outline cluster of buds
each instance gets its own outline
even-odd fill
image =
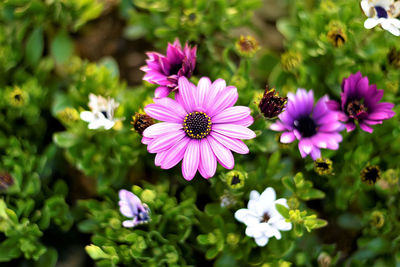
[[[259,108],[264,117],[270,119],[277,117],[283,110],[284,109],[287,102],[287,97],[280,97],[278,93],[273,89],[269,90],[269,89],[268,85],[265,90],[264,94],[260,102],[259,103]]]

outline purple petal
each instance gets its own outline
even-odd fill
[[[216,98],[219,93],[220,92],[226,88],[226,82],[222,79],[217,79],[217,80],[213,82],[206,96],[205,100],[204,107],[206,111],[211,107],[213,106],[216,100]]]
[[[182,130],[177,130],[179,131],[174,131],[170,133],[156,137],[155,139],[147,148],[150,153],[156,153],[161,152],[168,149],[186,136],[186,133]]]
[[[306,155],[310,154],[314,146],[313,145],[310,139],[308,138],[304,138],[299,141],[299,145],[298,146],[300,151],[303,151]]]
[[[162,170],[163,169],[169,169],[173,167],[181,161],[184,156],[187,146],[191,139],[186,137],[187,138],[184,138],[169,149],[166,153],[167,153],[161,165]]]
[[[315,147],[314,147],[312,151],[311,152],[311,157],[314,161],[318,159],[319,158],[321,158],[321,153],[320,149],[319,149]]]
[[[209,93],[210,87],[211,87],[211,83],[210,79],[206,77],[202,77],[199,81],[197,87],[197,96],[195,100],[196,102],[196,106],[205,108],[204,107],[206,97]]]
[[[143,136],[147,138],[154,138],[164,134],[168,133],[172,131],[176,131],[183,128],[182,124],[166,122],[160,122],[162,123],[157,123],[150,126],[143,131]]]
[[[228,136],[232,138],[243,139],[251,139],[256,137],[256,134],[251,130],[245,127],[240,125],[230,124],[215,124],[213,125],[212,126],[212,131],[215,131],[226,136]]]
[[[205,138],[200,141],[200,156],[199,171],[201,175],[205,178],[209,178],[214,176],[215,172],[216,172],[217,162],[216,158],[208,141],[206,138]]]
[[[228,169],[232,169],[234,166],[234,159],[232,154],[230,150],[225,147],[211,136],[207,136],[207,140],[209,143],[218,161],[224,168]]]
[[[187,114],[187,113],[181,104],[171,98],[165,97],[161,99],[154,99],[155,103],[162,106],[167,109],[168,109],[170,113],[175,113],[183,120]]]
[[[241,154],[245,154],[249,153],[249,149],[248,148],[244,142],[238,139],[236,139],[220,134],[216,132],[212,132],[211,135],[211,136],[224,146],[229,149],[237,153]]]
[[[186,149],[182,163],[182,171],[183,177],[187,180],[192,180],[194,177],[197,171],[199,165],[200,157],[200,141],[198,140],[191,140],[188,145]]]
[[[368,119],[373,120],[385,120],[390,118],[390,114],[389,114],[386,112],[374,112],[368,115]]]
[[[207,114],[211,117],[217,114],[225,109],[233,106],[236,102],[238,98],[238,93],[236,87],[231,86],[227,86],[229,87],[224,88],[215,99],[215,102],[210,106],[208,106],[207,111],[206,109]]]
[[[196,104],[194,100],[194,96],[195,90],[193,90],[194,85],[189,82],[186,77],[180,77],[178,81],[179,93],[181,97],[183,103],[183,107],[184,107],[187,113],[193,112]]]
[[[296,138],[293,132],[283,132],[280,138],[280,142],[283,143],[292,143]]]
[[[155,98],[160,98],[167,97],[169,95],[170,91],[170,89],[169,88],[164,86],[159,86],[161,87],[156,88],[155,93]]]
[[[274,131],[282,131],[286,130],[286,128],[284,124],[282,124],[282,122],[278,120],[279,121],[277,121],[274,123],[270,125],[270,129]]]
[[[367,77],[363,77],[357,81],[356,88],[356,94],[359,99],[364,98],[369,88],[369,82]]]
[[[353,131],[356,127],[355,123],[353,122],[347,122],[345,125],[347,132],[349,132]]]
[[[157,104],[148,104],[144,109],[147,115],[151,116],[151,117],[161,121],[172,122],[177,123],[181,123],[183,122],[183,118],[179,115],[176,113],[171,112],[169,108],[164,107],[163,105]]]
[[[327,107],[332,110],[337,111],[341,110],[340,109],[340,105],[337,101],[331,100],[330,100],[326,102]],[[316,109],[318,104],[317,102]],[[322,111],[321,113],[323,113]]]
[[[325,132],[340,131],[338,130],[342,129],[343,125],[341,122],[337,121],[336,122],[332,122],[325,124],[324,124],[319,127],[319,131]]]
[[[363,123],[359,123],[360,128],[364,131],[370,133],[374,132],[373,131],[373,129],[369,126],[368,125]]]
[[[251,112],[250,108],[243,106],[233,106],[235,107],[230,107],[224,110],[212,117],[212,123],[229,123],[242,120],[242,119],[246,119],[250,114]]]

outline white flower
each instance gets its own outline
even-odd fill
[[[366,29],[370,29],[380,24],[382,28],[397,36],[400,36],[400,20],[396,18],[400,15],[400,1],[388,0],[361,0],[361,6],[368,19],[365,21],[364,26]]]
[[[102,127],[107,130],[111,129],[118,120],[114,118],[114,113],[115,109],[119,106],[119,103],[115,102],[115,100],[110,98],[106,99],[101,96],[97,96],[93,94],[89,94],[89,102],[88,106],[90,107],[91,111],[84,111],[80,113],[80,116],[83,121],[89,122],[88,129],[98,129]]]
[[[247,226],[246,231],[246,235],[254,238],[258,246],[265,246],[268,242],[269,238],[275,236],[276,239],[281,239],[281,235],[280,231],[287,231],[292,229],[291,223],[285,221],[284,217],[278,212],[275,205],[280,204],[287,207],[287,201],[283,198],[276,200],[276,194],[273,188],[269,187],[260,195],[257,191],[251,191],[247,209],[239,209],[234,215],[237,220],[246,224]]]

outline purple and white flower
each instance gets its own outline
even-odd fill
[[[120,201],[119,200],[120,211],[123,215],[132,219],[123,221],[122,225],[127,228],[131,228],[137,226],[135,225],[142,224],[150,222],[149,209],[146,204],[142,203],[140,199],[133,193],[123,189],[119,191],[119,195]]]
[[[279,120],[270,126],[270,129],[283,132],[280,138],[280,142],[285,143],[291,143],[297,139],[299,140],[298,146],[300,153],[303,158],[309,155],[315,160],[321,157],[321,148],[328,149],[337,150],[343,137],[338,133],[343,129],[343,125],[339,120],[340,113],[329,109],[327,105],[328,96],[321,97],[314,107],[314,98],[312,89],[308,92],[304,89],[298,89],[295,95],[288,92],[288,102],[285,111],[278,116]]]
[[[355,121],[357,121],[361,129],[372,134],[373,130],[370,125],[382,124],[383,120],[389,119],[395,115],[395,113],[392,109],[394,104],[386,102],[380,102],[384,92],[383,90],[378,90],[375,84],[370,85],[369,82],[368,77],[363,77],[361,73],[357,72],[344,79],[342,84],[341,103],[332,100],[328,102],[329,109],[341,112],[340,120],[346,122],[346,128],[348,132],[353,131],[356,127]]]
[[[283,198],[276,200],[276,194],[273,188],[267,187],[261,195],[255,190],[251,191],[247,209],[240,209],[234,213],[235,218],[239,221],[246,224],[247,227],[245,232],[247,236],[254,238],[258,246],[265,246],[268,242],[270,237],[274,237],[279,240],[281,239],[281,235],[280,231],[288,231],[292,229],[292,224],[286,221],[284,217],[276,210],[276,203],[288,207],[287,200]]]
[[[80,118],[84,121],[89,122],[88,129],[96,129],[103,128],[107,130],[111,129],[119,119],[114,118],[114,114],[115,110],[119,105],[115,100],[110,98],[106,99],[101,96],[97,96],[91,93],[89,96],[89,103],[88,105],[91,111],[84,111],[80,113]]]
[[[147,65],[140,68],[146,73],[143,79],[151,83],[161,85],[155,91],[155,98],[162,98],[168,96],[171,91],[178,91],[178,81],[180,77],[185,77],[190,78],[194,70],[196,62],[196,53],[197,49],[196,46],[192,48],[186,43],[183,49],[178,39],[177,38],[173,44],[168,43],[168,46],[166,56],[156,52],[147,52],[148,60],[146,60]]]
[[[388,0],[361,0],[361,6],[363,11],[368,18],[364,23],[364,27],[367,29],[373,28],[378,25],[381,25],[383,29],[387,30],[392,34],[396,36],[400,36],[400,20],[397,18],[400,14],[400,1]]]
[[[147,115],[162,122],[149,126],[143,133],[142,143],[148,145],[147,149],[151,153],[157,153],[154,164],[164,169],[169,169],[175,166],[182,160],[182,176],[187,180],[192,180],[197,171],[205,178],[210,178],[216,173],[217,161],[224,167],[231,170],[234,166],[234,158],[231,151],[241,154],[246,154],[250,151],[241,139],[251,139],[256,136],[254,132],[248,128],[253,122],[250,108],[243,106],[234,106],[238,98],[238,93],[236,88],[232,86],[226,86],[225,80],[219,79],[212,83],[209,78],[203,77],[196,86],[188,81],[185,77],[180,77],[179,82],[179,91],[175,96],[175,100],[168,98],[154,99],[155,103],[147,105],[144,109]]]

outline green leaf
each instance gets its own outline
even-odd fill
[[[212,215],[216,215],[221,213],[220,210],[221,212],[221,207],[219,203],[210,203],[205,206],[205,210],[206,214],[212,216]]]
[[[37,267],[52,267],[56,266],[58,255],[57,250],[53,249],[54,248],[49,248],[46,253],[41,256],[37,262],[35,262],[34,266]]]
[[[210,260],[215,258],[218,254],[219,252],[217,248],[216,247],[212,247],[214,248],[209,248],[211,249],[207,250],[206,255],[205,254],[206,259]]]
[[[306,200],[317,199],[321,199],[325,197],[325,193],[319,190],[311,188],[299,195],[299,196],[302,200]]]
[[[304,231],[302,225],[300,224],[295,223],[294,226],[294,232],[296,235],[296,236],[300,237],[302,236]]]
[[[289,213],[289,209],[285,206],[280,204],[276,204],[276,208],[281,215],[286,219],[289,219],[290,218]]]
[[[27,40],[25,52],[26,52],[26,58],[28,63],[32,66],[36,67],[43,53],[44,44],[43,37],[43,28],[39,27],[32,31]]]
[[[51,54],[54,58],[56,62],[57,63],[61,64],[66,62],[73,54],[74,46],[72,41],[70,37],[64,32],[61,32],[52,40],[51,45]]]
[[[60,147],[64,148],[68,148],[73,146],[78,143],[79,139],[77,136],[69,132],[58,132],[53,135],[53,141]]]
[[[18,237],[14,237],[6,240],[0,244],[0,262],[7,262],[13,259],[20,257],[21,253],[20,249],[19,248],[19,239]]]
[[[109,257],[101,248],[92,244],[85,247],[85,249],[86,251],[92,259],[96,260],[101,259],[108,259]]]
[[[199,244],[203,245],[207,245],[209,243],[208,240],[208,235],[199,235],[198,237],[197,235],[197,240]]]
[[[282,178],[282,182],[284,186],[292,192],[295,192],[296,191],[296,187],[291,177],[286,176]]]

